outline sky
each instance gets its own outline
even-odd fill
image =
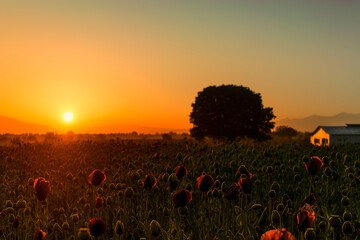
[[[51,126],[61,131],[88,132],[129,132],[143,127],[187,130],[192,127],[189,120],[192,105],[198,92],[210,85],[232,84],[245,86],[261,94],[264,106],[273,108],[277,120],[285,118],[300,118],[315,114],[320,115],[334,115],[340,112],[360,113],[360,2],[348,0],[266,0],[190,1],[134,0],[124,1],[114,0],[94,1],[90,0],[66,1],[24,1],[1,0],[0,7],[0,114],[27,122]],[[67,110],[74,114],[73,121],[66,123],[61,117]]]

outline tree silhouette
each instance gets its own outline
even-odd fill
[[[216,138],[226,138],[233,141],[236,137],[244,138],[245,137],[262,140],[266,139],[267,135],[274,126],[274,124],[271,120],[275,118],[272,108],[263,108],[261,95],[252,91],[247,87],[231,85],[222,85],[220,86],[210,86],[203,89],[195,99],[195,103],[192,104],[192,111],[190,115],[190,121],[194,126],[190,131],[191,135],[197,139],[201,139],[206,136]]]
[[[275,131],[274,134],[281,137],[286,137],[290,138],[296,136],[297,136],[298,132],[293,128],[286,126],[278,126]]]

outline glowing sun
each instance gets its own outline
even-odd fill
[[[73,114],[70,112],[65,112],[63,115],[63,117],[64,121],[69,122],[73,120]]]

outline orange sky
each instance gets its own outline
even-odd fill
[[[0,72],[1,94],[0,114],[27,122],[51,126],[62,132],[71,130],[75,132],[127,132],[139,129],[138,126],[172,129],[190,129],[189,114],[197,92],[210,85],[231,84],[245,85],[262,94],[264,105],[273,107],[277,119],[287,117],[303,117],[313,114],[331,115],[340,112],[360,112],[358,92],[360,72],[356,64],[359,60],[360,38],[358,4],[347,1],[341,4],[322,1],[315,3],[296,1],[292,4],[279,4],[271,1],[265,4],[236,1],[222,5],[219,1],[170,3],[166,1],[159,1],[155,3],[126,1],[104,1],[100,3],[85,1],[74,3],[59,1],[48,2],[18,1],[1,1],[0,6],[0,27],[1,31],[0,48]],[[74,112],[74,120],[68,124],[63,121],[62,114],[67,111]],[[315,95],[317,99],[327,99],[314,104]]]

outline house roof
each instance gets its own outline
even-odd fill
[[[322,129],[327,133],[331,135],[360,135],[360,125],[358,124],[349,124],[346,126],[318,126],[318,128],[313,132],[316,133],[320,128]]]

